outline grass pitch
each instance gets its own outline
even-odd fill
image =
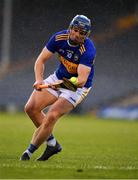
[[[106,179],[116,178],[119,179],[131,179],[138,178],[138,121],[129,122],[131,121],[102,120],[95,118],[89,115],[85,116],[78,116],[72,115],[64,116],[57,124],[54,131],[54,134],[62,145],[63,151],[57,155],[54,156],[46,162],[38,162],[34,160],[41,154],[45,147],[44,144],[33,156],[30,162],[25,162],[19,161],[20,156],[29,144],[34,128],[33,124],[26,115],[22,113],[12,114],[1,113],[0,116],[0,179],[7,179],[9,178],[14,179],[84,179]]]

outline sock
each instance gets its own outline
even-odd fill
[[[23,153],[27,153],[29,157],[30,159],[32,155],[32,154],[28,149]]]
[[[54,138],[53,134],[52,134],[48,137],[47,141],[48,141]]]
[[[32,154],[37,150],[37,147],[35,145],[31,144],[30,144],[28,148],[25,152],[27,153],[30,158],[31,158]]]
[[[56,140],[52,134],[48,137],[47,141],[47,145],[50,146],[55,146],[56,144]]]

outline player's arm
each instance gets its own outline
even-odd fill
[[[85,84],[87,80],[91,70],[91,67],[81,64],[79,64],[77,71],[78,75],[77,82],[77,87],[83,87]]]
[[[54,54],[45,47],[40,54],[37,59],[35,63],[34,70],[35,74],[35,78],[36,82],[34,84],[34,88],[38,90],[39,90],[39,85],[42,84],[43,84],[43,78],[45,66],[45,62]]]
[[[78,86],[76,87],[83,87],[86,83],[89,75],[91,71],[91,68],[93,68],[94,61],[96,53],[96,49],[92,46],[91,45],[89,49],[88,47],[88,50],[81,56],[80,60],[80,64],[78,66],[77,70],[78,76],[76,85]]]

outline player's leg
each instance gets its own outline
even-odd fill
[[[52,105],[48,112],[46,117],[44,118],[42,123],[38,129],[35,132],[30,145],[26,152],[27,153],[28,153],[30,157],[32,152],[33,153],[49,136],[51,134],[55,124],[60,117],[65,114],[71,111],[74,107],[69,101],[64,98],[61,97]],[[30,152],[31,149],[31,154]]]
[[[34,90],[28,101],[25,106],[25,111],[28,115],[35,125],[37,127],[39,127],[41,125],[42,121],[45,116],[43,109],[52,104],[56,101],[59,95],[59,92],[49,88],[47,89],[43,89],[42,91],[38,91]],[[57,82],[58,80],[55,74],[53,74],[44,80],[44,83],[49,84],[51,84]]]
[[[32,143],[38,147],[42,144],[46,136],[47,138],[50,133],[51,133],[56,122],[61,116],[69,112],[73,109],[73,105],[64,98],[59,98],[51,107],[48,112],[46,117],[44,118],[42,123],[41,125],[36,131],[34,135],[34,138],[32,139]]]
[[[59,90],[61,91],[60,97],[64,98],[74,106],[72,107],[76,107],[87,95],[90,89],[84,88],[78,88],[77,92],[70,91],[70,90],[63,89]],[[37,160],[42,161],[46,160],[54,154],[55,154],[61,151],[61,148],[59,144],[58,145],[58,141],[54,147],[53,146],[49,146],[49,144],[44,152]]]
[[[25,111],[27,115],[28,115],[33,122],[36,127],[39,127],[42,123],[42,122],[46,115],[45,114],[43,111],[43,109],[52,104],[57,100],[57,97],[52,94],[46,90],[38,91],[34,90],[25,106]]]
[[[60,97],[62,97],[62,98],[67,100],[67,101],[70,105],[70,106],[72,110],[74,106],[75,108],[87,95],[90,90],[90,88],[86,89],[88,88],[77,88],[79,89],[75,92],[74,92],[67,90],[63,90],[63,89],[61,90],[62,94],[61,92]],[[55,148],[52,148],[52,151],[51,148],[47,148],[43,155],[38,159],[41,160],[46,160],[51,156],[56,153]],[[31,148],[30,146],[32,152],[33,152],[38,148],[35,145],[31,144]],[[61,109],[63,109],[63,107],[66,107],[64,103],[61,103]],[[37,133],[34,135],[35,137],[36,140],[36,136],[39,134],[39,128],[38,130],[38,134]],[[50,155],[49,153],[50,150]],[[52,153],[54,154],[51,154]]]
[[[41,125],[43,120],[46,115],[43,111],[43,109],[52,104],[57,100],[57,96],[58,96],[57,92],[51,93],[45,89],[41,90],[43,91],[38,91],[34,90],[25,106],[25,111],[33,122],[34,124],[37,128]],[[47,139],[47,142],[51,143],[51,145],[55,145],[56,143],[56,141],[53,135],[49,135],[51,136]]]
[[[89,92],[91,88],[78,88],[77,92],[69,91],[71,90],[62,89],[61,92],[60,97],[64,98],[73,105],[74,108],[86,97]],[[42,161],[46,160],[54,154],[58,153],[59,151],[60,153],[61,148],[59,144],[58,145],[58,141],[54,147],[53,146],[49,146],[49,144],[46,149],[40,158],[36,159]]]
[[[34,90],[29,99],[26,105],[25,106],[25,111],[30,118],[32,120],[36,127],[38,127],[42,124],[43,120],[44,119],[46,115],[44,114],[43,109],[48,106],[55,102],[57,99],[56,94],[53,95],[53,94],[46,90],[38,91]],[[50,145],[55,146],[57,141],[56,140],[52,134],[48,137],[48,139],[44,140],[48,143],[50,143]]]
[[[33,122],[37,128],[41,125],[44,118],[46,116],[44,112],[43,111],[44,108],[52,104],[56,101],[58,96],[59,96],[59,92],[49,88],[45,90],[44,89],[40,92],[38,91],[34,91],[30,97],[26,105],[25,106],[25,111]],[[47,78],[43,81],[47,84],[49,84],[54,83],[58,81],[58,79],[54,73]],[[53,135],[51,134],[46,141],[46,143],[50,146],[56,146],[57,142]],[[57,151],[59,151],[59,148],[57,148]],[[60,149],[61,151],[61,147],[60,145]]]

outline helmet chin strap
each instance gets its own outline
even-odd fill
[[[80,44],[80,43],[75,42],[69,38],[69,44],[70,44],[74,46],[76,46]]]

